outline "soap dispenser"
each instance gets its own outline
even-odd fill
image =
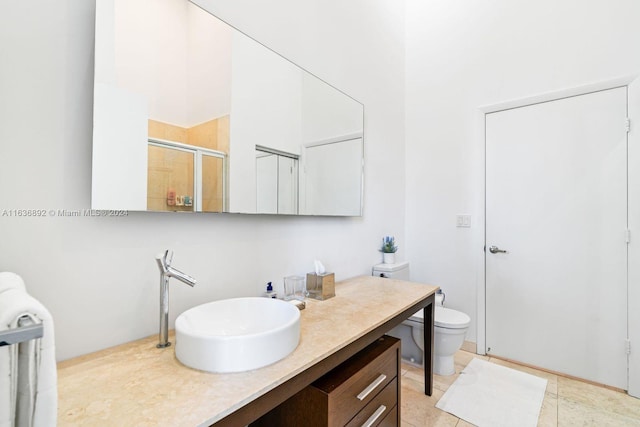
[[[266,291],[264,294],[264,297],[271,298],[277,298],[277,294],[273,289],[272,282],[268,282],[267,286]]]

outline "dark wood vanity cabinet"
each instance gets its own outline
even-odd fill
[[[385,335],[374,342],[257,420],[251,426],[306,426],[310,427],[317,426],[400,426],[400,340]]]

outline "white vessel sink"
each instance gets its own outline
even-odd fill
[[[178,316],[175,323],[176,335],[176,344],[175,351],[177,359],[185,365],[199,370],[220,373],[240,372],[259,368],[274,363],[291,353],[298,346],[300,335],[300,312],[294,305],[277,299],[258,297],[248,297],[215,301],[191,308]]]

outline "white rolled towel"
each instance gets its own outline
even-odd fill
[[[0,294],[6,290],[14,289],[18,289],[22,290],[26,292],[26,288],[24,282],[21,277],[14,273],[8,272],[0,272]]]
[[[32,426],[55,426],[57,419],[57,376],[55,356],[55,341],[53,320],[48,310],[38,301],[27,293],[22,279],[14,273],[2,272],[0,276],[0,332],[17,327],[20,317],[26,317],[27,322],[43,324],[43,337],[25,343],[0,347],[0,427],[11,426],[19,419],[19,425]],[[20,376],[18,376],[18,366],[20,366]]]

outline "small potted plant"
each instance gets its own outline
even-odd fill
[[[385,236],[382,240],[382,245],[380,250],[383,254],[383,263],[387,264],[391,264],[395,263],[395,254],[399,248],[395,243],[395,238],[392,236]]]

